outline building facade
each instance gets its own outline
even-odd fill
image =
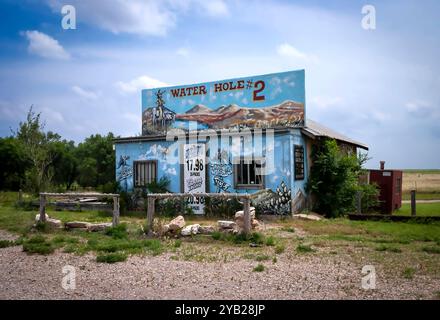
[[[204,213],[203,199],[195,195],[201,192],[255,193],[254,203],[265,211],[277,214],[288,214],[300,210],[305,200],[305,186],[310,168],[310,152],[312,144],[324,136],[332,137],[349,149],[356,151],[357,147],[366,148],[366,146],[341,135],[310,120],[306,120],[304,76],[303,70],[218,81],[191,85],[142,90],[142,135],[138,137],[119,138],[115,140],[116,160],[116,177],[123,190],[130,191],[166,177],[169,181],[168,191],[194,193],[194,197],[187,199],[195,213]]]

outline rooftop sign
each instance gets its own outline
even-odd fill
[[[180,128],[188,131],[192,122],[191,128],[204,129],[232,129],[255,128],[300,127],[304,126],[305,112],[305,101],[304,70],[293,71],[210,82],[191,85],[176,86],[142,90],[142,129],[143,135],[155,135],[166,134],[167,130],[173,128]]]

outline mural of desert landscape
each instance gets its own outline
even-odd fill
[[[157,313],[163,318],[243,318],[266,319],[297,316],[302,310],[309,317],[320,311],[337,316],[351,303],[363,304],[355,309],[374,315],[382,314],[372,300],[378,300],[394,314],[411,310],[421,316],[440,300],[440,2],[432,0],[344,1],[126,0],[44,0],[22,1],[4,0],[0,2],[0,282],[0,305],[9,306],[14,316],[28,310],[41,315],[68,313],[72,310],[89,315],[82,305],[72,308],[71,300],[81,301],[105,318],[119,313],[126,318],[136,307],[145,318]],[[52,307],[59,304],[63,313],[54,312]]]

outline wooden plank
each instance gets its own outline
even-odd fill
[[[244,221],[244,232],[245,234],[249,234],[251,229],[250,212],[250,199],[248,198],[244,198],[243,201],[243,209],[244,217],[243,215]]]
[[[147,231],[146,229],[147,234],[150,234],[152,232],[152,228],[155,210],[155,202],[156,198],[154,197],[147,197]]]
[[[113,197],[113,213],[112,226],[114,227],[118,225],[119,223],[120,210],[119,201],[119,197]]]
[[[43,223],[46,222],[46,215],[45,211],[46,203],[46,199],[45,195],[41,194],[40,195],[40,202],[39,215],[40,213],[39,221]]]
[[[416,216],[416,190],[411,190],[411,216]]]

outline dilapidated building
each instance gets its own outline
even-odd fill
[[[304,78],[303,70],[218,81],[192,85],[142,90],[142,136],[116,139],[116,176],[121,187],[130,192],[166,176],[170,182],[168,188],[170,192],[195,193],[188,201],[195,213],[204,214],[203,199],[196,197],[197,193],[210,192],[259,193],[255,200],[265,211],[277,214],[288,214],[301,208],[306,197],[304,189],[311,168],[310,155],[312,145],[324,137],[334,138],[347,152],[356,152],[357,148],[368,149],[366,145],[355,141],[306,118]]]

